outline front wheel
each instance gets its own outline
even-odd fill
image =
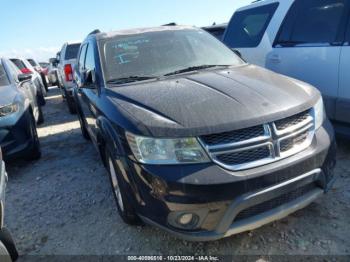
[[[84,138],[89,141],[90,140],[91,140],[86,126],[85,121],[82,116],[79,112],[77,108],[76,112],[77,111],[78,118],[80,123],[81,131]]]
[[[77,113],[76,110],[75,102],[73,97],[69,95],[66,89],[64,87],[63,90],[64,88],[64,93],[67,104],[70,114],[75,114]]]
[[[31,139],[30,137],[31,142],[31,146],[29,151],[26,157],[27,160],[36,160],[40,159],[41,155],[41,148],[39,139],[38,135],[35,121],[34,117],[32,113],[30,113],[30,130]]]
[[[117,205],[118,212],[120,216],[126,224],[133,225],[140,225],[141,222],[134,209],[128,200],[125,190],[122,185],[121,180],[117,171],[112,155],[106,150],[107,167],[109,172],[112,189],[113,194]]]

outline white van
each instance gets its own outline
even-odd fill
[[[233,16],[226,30],[223,41],[230,47],[239,51],[244,59],[251,63],[259,65],[275,71],[309,83],[317,87],[323,94],[328,115],[333,121],[339,134],[350,135],[350,21],[350,0],[262,0],[237,10]]]

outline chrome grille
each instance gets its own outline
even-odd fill
[[[219,165],[227,169],[235,171],[252,168],[280,160],[304,150],[310,146],[315,133],[314,126],[314,114],[312,109],[287,118],[266,124],[229,132],[218,134],[208,135],[200,137],[200,141],[207,151],[212,160]]]

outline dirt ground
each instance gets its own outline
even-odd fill
[[[339,140],[338,160],[336,171],[338,179],[333,190],[328,194],[306,208],[282,220],[265,226],[259,229],[214,242],[198,243],[184,241],[151,226],[133,227],[125,225],[118,216],[107,174],[93,145],[82,138],[77,117],[69,114],[66,105],[57,89],[52,89],[49,93],[46,107],[44,108],[45,122],[38,130],[42,146],[43,157],[35,163],[25,162],[7,163],[8,180],[5,224],[12,232],[23,260],[30,255],[113,255],[117,254],[148,255],[182,255],[186,254],[249,255],[350,255],[350,141]]]

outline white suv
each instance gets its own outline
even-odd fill
[[[233,16],[224,35],[224,42],[230,47],[239,51],[245,60],[251,63],[259,65],[280,73],[305,81],[317,87],[323,94],[328,115],[334,121],[338,133],[345,135],[350,135],[350,73],[348,72],[350,64],[350,0],[267,0],[265,1],[258,1],[248,6],[238,9]]]
[[[73,80],[73,72],[77,59],[78,52],[80,47],[80,43],[65,43],[62,48],[57,58],[58,66],[58,75],[59,85],[62,91],[63,95],[66,99],[67,103],[70,113],[75,113],[75,107],[73,98],[72,94],[72,90],[74,85]]]

